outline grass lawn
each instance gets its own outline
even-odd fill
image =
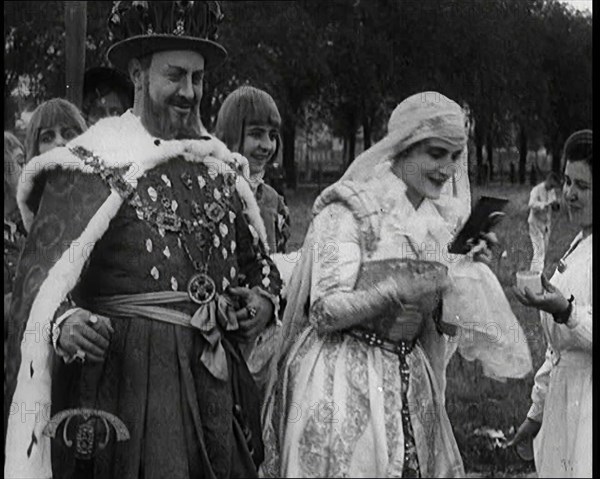
[[[448,382],[446,395],[447,409],[467,471],[475,477],[510,477],[516,475],[524,477],[534,471],[533,462],[523,462],[512,449],[494,448],[489,438],[473,435],[475,429],[485,427],[503,431],[507,439],[513,435],[511,428],[517,428],[525,417],[530,405],[530,394],[533,383],[533,373],[525,379],[497,382],[483,376],[480,366],[456,355],[452,358],[447,372]],[[515,298],[510,288],[514,285],[514,275],[517,270],[528,268],[532,253],[529,237],[527,219],[528,213],[527,204],[531,186],[506,185],[473,186],[472,197],[474,202],[482,195],[500,196],[507,197],[511,201],[506,210],[507,216],[496,230],[502,249],[507,250],[507,256],[496,263],[493,268],[503,287],[514,312],[522,326],[532,354],[534,371],[542,365],[546,346],[536,311],[522,306]],[[286,197],[291,211],[292,227],[289,249],[294,250],[300,247],[310,222],[312,205],[319,192],[315,189],[301,189],[287,192]],[[554,224],[546,259],[546,275],[551,276],[560,258],[578,232],[568,223],[565,212],[554,213]]]

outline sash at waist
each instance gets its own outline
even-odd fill
[[[128,295],[118,295],[103,297],[97,297],[86,301],[85,307],[97,314],[110,317],[125,318],[131,318],[140,317],[164,322],[186,327],[194,327],[190,324],[193,316],[172,308],[164,307],[168,305],[190,303],[188,294],[184,292],[174,292],[164,291],[162,292],[157,292]]]
[[[159,321],[170,324],[198,330],[207,343],[201,356],[200,360],[215,377],[225,381],[229,377],[225,350],[222,343],[222,332],[237,330],[239,327],[233,303],[228,296],[218,294],[210,301],[199,306],[193,314],[188,314],[167,306],[177,304],[192,304],[189,296],[186,292],[166,291],[127,295],[118,295],[103,297],[98,297],[87,300],[82,306],[97,314],[112,318],[125,319],[138,318]]]

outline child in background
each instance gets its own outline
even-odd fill
[[[231,151],[238,152],[248,159],[250,170],[250,184],[257,200],[266,229],[270,251],[272,253],[284,253],[290,234],[289,212],[283,197],[264,181],[266,167],[281,156],[281,138],[279,133],[281,118],[273,98],[265,91],[249,86],[242,86],[230,94],[224,101],[218,114],[215,135],[224,142]]]
[[[264,181],[266,167],[281,156],[282,147],[280,134],[281,118],[273,98],[265,91],[249,86],[243,86],[230,93],[223,103],[218,114],[215,135],[226,144],[229,149],[246,157],[249,163],[250,175],[249,181],[256,198],[265,225],[270,253],[280,272],[285,286],[294,264],[285,258],[286,244],[290,235],[290,222],[289,211],[282,196]],[[273,356],[273,351],[280,328],[278,320],[276,325],[270,325],[259,335],[255,341],[243,349],[250,371],[263,396],[266,386],[270,361]]]
[[[87,125],[79,109],[67,100],[60,98],[54,98],[39,105],[35,110],[27,126],[25,141],[25,159],[27,164],[33,158],[58,146],[65,146],[68,142],[87,130]]]
[[[558,201],[555,189],[560,186],[560,182],[559,178],[555,173],[551,172],[547,177],[544,182],[537,185],[533,188],[531,192],[528,206],[530,210],[528,219],[529,231],[533,249],[533,255],[530,267],[531,271],[543,272],[544,267],[545,257],[548,246],[551,229],[551,220],[552,210]]]

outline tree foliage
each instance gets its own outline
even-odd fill
[[[219,29],[219,40],[228,49],[229,57],[224,66],[207,74],[202,109],[203,120],[210,129],[224,97],[238,86],[249,82],[272,93],[283,116],[284,162],[289,184],[294,180],[294,152],[295,130],[308,118],[325,123],[353,148],[357,130],[362,127],[366,146],[385,133],[385,123],[393,107],[404,98],[419,91],[437,90],[467,106],[475,127],[475,141],[480,163],[485,149],[491,154],[494,146],[519,145],[524,160],[528,142],[544,142],[557,158],[565,138],[577,128],[591,127],[592,17],[554,0],[330,0],[326,2],[302,1],[221,2],[225,18]],[[5,106],[18,84],[27,84],[31,98],[38,101],[64,94],[64,2],[4,2],[5,52]],[[104,64],[108,44],[106,20],[112,2],[88,1],[88,34],[86,44],[86,67]]]

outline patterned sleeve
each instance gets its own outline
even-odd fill
[[[291,223],[289,210],[282,195],[278,195],[277,217],[276,230],[276,253],[285,253],[286,249],[287,243],[291,235]]]
[[[244,278],[243,282],[250,288],[257,286],[265,293],[268,298],[272,300],[277,308],[282,285],[278,269],[268,255],[264,246],[259,239],[258,234],[242,212],[242,203],[240,198],[236,195],[234,198],[234,203],[236,207],[236,229],[237,259],[240,272]]]

